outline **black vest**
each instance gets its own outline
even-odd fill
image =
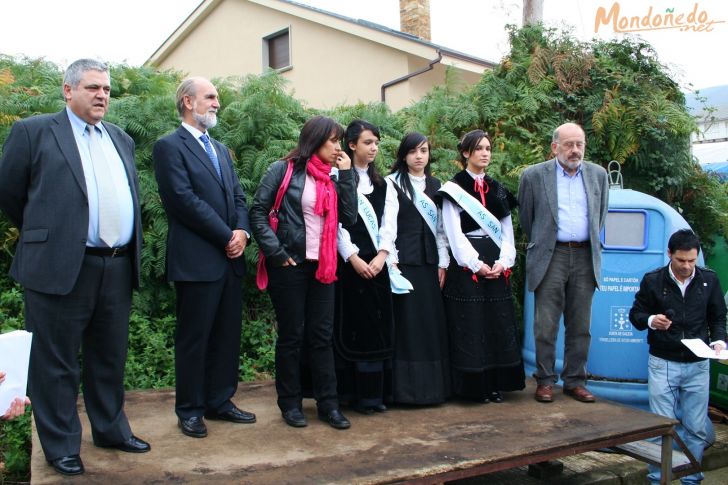
[[[350,234],[352,242],[359,248],[359,256],[363,259],[368,260],[367,256],[375,256],[377,252],[373,244],[365,223],[360,216],[354,225],[344,226]],[[381,185],[374,185],[374,189],[370,194],[364,195],[372,205],[377,219],[378,226],[380,227],[382,219],[386,197],[386,183]]]
[[[485,208],[499,220],[509,215],[512,209],[517,206],[517,200],[503,185],[486,175],[484,178],[484,190],[488,190],[485,195],[486,203]],[[452,181],[458,185],[477,200],[480,201],[480,194],[474,190],[474,178],[464,170],[454,176]],[[460,213],[461,229],[464,234],[480,229],[478,223],[464,211]],[[447,195],[441,192],[442,195],[449,198]]]
[[[399,205],[397,224],[398,226],[396,244],[399,262],[403,264],[418,265],[426,264],[430,265],[437,264],[439,260],[435,237],[430,229],[411,200],[407,197],[399,186],[395,182]],[[439,180],[428,175],[426,181],[425,194],[432,199],[441,185]]]

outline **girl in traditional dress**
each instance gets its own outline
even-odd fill
[[[386,222],[383,217],[392,201],[386,202],[387,186],[382,176],[377,172],[374,161],[378,151],[380,136],[378,128],[367,121],[353,120],[347,128],[344,137],[344,149],[352,160],[358,187],[358,217],[355,224],[345,224],[339,229],[338,250],[340,257],[336,296],[337,296],[334,336],[334,346],[337,358],[337,380],[341,400],[348,400],[355,410],[364,414],[386,411],[384,399],[390,378],[393,343],[393,323],[391,291],[386,258],[393,251],[395,234],[392,229],[393,221]]]
[[[509,275],[516,258],[511,211],[517,204],[516,199],[503,185],[485,174],[491,159],[491,139],[481,130],[475,130],[464,135],[458,146],[464,170],[457,174],[440,189],[439,193],[443,198],[442,210],[444,227],[453,257],[447,272],[447,281],[443,289],[449,331],[453,394],[461,397],[482,402],[503,402],[501,391],[522,390],[525,385],[519,333],[516,324]]]
[[[410,293],[393,295],[395,322],[395,347],[392,368],[393,402],[411,404],[440,404],[450,396],[450,385],[447,334],[441,288],[445,281],[445,273],[449,259],[439,210],[432,200],[440,186],[440,181],[430,175],[430,144],[426,137],[419,133],[409,133],[401,140],[391,174],[387,178],[389,191],[393,194],[396,232],[395,251],[390,257],[402,274],[411,284],[413,289]]]

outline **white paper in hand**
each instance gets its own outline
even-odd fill
[[[717,353],[700,339],[682,339],[681,342],[693,352],[697,356],[702,358],[721,359],[728,359],[728,350],[724,349],[719,353]]]
[[[26,392],[29,360],[32,337],[32,334],[23,330],[17,330],[0,335],[0,370],[6,373],[5,381],[0,386],[0,415],[4,414],[6,410],[10,407],[11,402],[17,397],[22,398],[26,397]]]

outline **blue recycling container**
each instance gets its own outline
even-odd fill
[[[668,264],[667,243],[673,232],[690,226],[679,213],[661,200],[647,194],[628,189],[612,188],[609,194],[609,212],[601,235],[602,253],[602,269],[599,289],[595,292],[592,308],[591,333],[592,337],[587,369],[589,375],[588,388],[597,396],[648,410],[647,371],[648,348],[646,331],[639,331],[631,326],[628,315],[643,275],[647,272]],[[524,300],[524,344],[523,355],[527,376],[535,372],[534,305],[534,294],[527,291]],[[559,375],[563,367],[563,319],[557,341],[556,371]],[[704,265],[701,251],[698,264]]]

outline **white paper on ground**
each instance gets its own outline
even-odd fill
[[[697,356],[702,358],[721,359],[728,359],[728,350],[724,349],[718,354],[703,341],[700,339],[682,339],[681,342],[693,352]]]
[[[32,337],[32,334],[23,330],[17,330],[0,335],[0,370],[6,373],[5,380],[0,386],[0,415],[4,414],[7,409],[9,409],[11,403],[16,397],[25,398],[26,392],[29,360]]]

